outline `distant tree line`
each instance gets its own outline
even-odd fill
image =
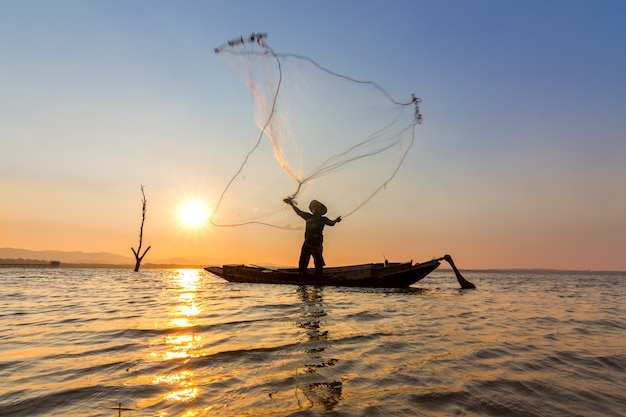
[[[7,259],[0,259],[0,264],[13,264],[17,265],[24,264],[50,264],[50,261],[42,260],[37,260],[20,258],[16,259],[11,259],[5,258]]]
[[[0,266],[42,266],[59,267],[61,263],[58,261],[34,260],[30,259],[19,258],[15,259],[5,258],[0,260]]]

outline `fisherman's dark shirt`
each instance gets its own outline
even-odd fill
[[[323,235],[322,233],[325,225],[333,225],[335,222],[324,216],[322,216],[305,212],[300,212],[297,214],[306,221],[305,238],[305,244],[306,244],[312,247],[321,247],[323,243]]]

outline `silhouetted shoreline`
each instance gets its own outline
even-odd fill
[[[59,262],[58,264],[54,264],[50,261],[41,260],[19,259],[0,259],[0,268],[84,268],[97,268],[120,269],[131,269],[135,266],[132,264],[117,264],[95,263],[71,263]],[[163,264],[147,263],[142,265],[142,268],[153,269],[202,269],[207,265],[187,264]]]

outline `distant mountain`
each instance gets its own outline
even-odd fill
[[[0,259],[29,259],[34,260],[57,261],[64,263],[82,263],[105,264],[134,264],[134,258],[132,257],[103,252],[98,252],[62,251],[45,250],[41,251],[36,251],[24,249],[8,248],[0,248]]]
[[[21,259],[43,261],[59,261],[66,264],[87,264],[110,265],[135,265],[135,257],[103,252],[58,251],[51,250],[33,251],[33,250],[10,248],[0,248],[0,259],[10,259],[14,260]],[[142,265],[195,265],[202,264],[202,262],[194,262],[182,257],[159,259],[153,259],[148,256],[142,263]]]

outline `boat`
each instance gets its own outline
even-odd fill
[[[384,288],[406,288],[426,277],[433,271],[439,267],[441,259],[447,261],[450,265],[462,289],[472,289],[476,288],[473,284],[465,279],[456,267],[450,255],[446,255],[422,263],[404,262],[391,262],[365,264],[324,268],[323,274],[316,274],[313,269],[309,269],[307,273],[300,273],[297,268],[271,268],[257,265],[229,264],[221,266],[210,266],[203,269],[230,282],[247,283],[277,284],[300,285]]]
[[[439,259],[435,259],[423,263],[403,262],[387,262],[323,268],[323,274],[316,274],[313,269],[309,269],[307,273],[302,274],[295,268],[270,268],[254,265],[234,264],[206,267],[205,270],[230,282],[276,284],[363,287],[390,288],[406,288],[424,278],[440,265]]]

